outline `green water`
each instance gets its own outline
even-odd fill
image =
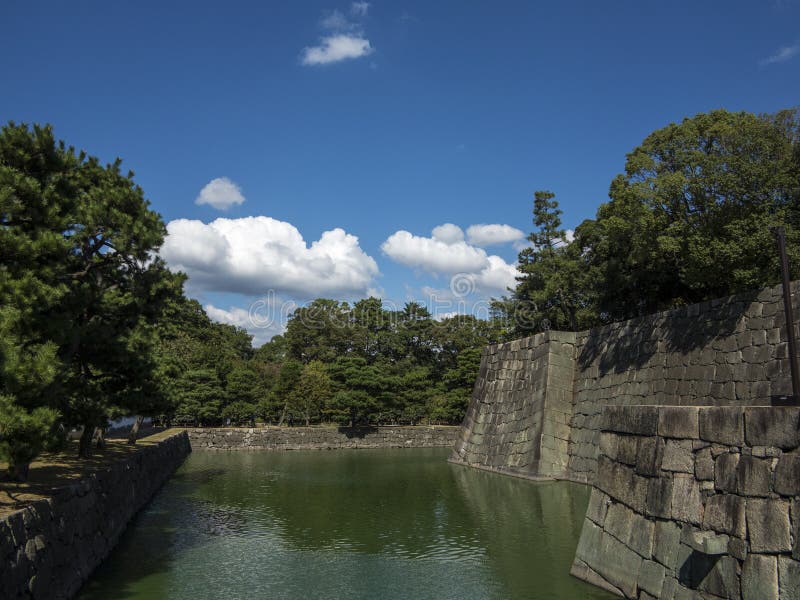
[[[233,599],[258,598],[293,599],[511,599],[607,599],[611,596],[568,575],[590,489],[570,483],[534,483],[447,464],[448,449],[400,449],[281,452],[193,453],[127,531],[117,548],[82,590],[81,599]]]

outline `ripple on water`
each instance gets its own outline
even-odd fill
[[[467,600],[483,598],[606,599],[609,595],[569,577],[568,573],[588,497],[587,489],[564,482],[545,486],[452,466],[446,463],[447,450],[400,450],[270,453],[194,453],[135,522],[105,565],[100,568],[81,594],[83,600],[99,598],[198,600],[216,598],[342,598],[396,599],[449,598]]]

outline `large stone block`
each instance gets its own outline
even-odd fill
[[[705,407],[699,410],[699,435],[701,439],[712,442],[741,447],[744,443],[744,426],[743,409],[739,407]]]
[[[648,516],[654,516],[662,518],[671,518],[672,514],[671,510],[672,504],[672,487],[673,481],[671,476],[665,476],[648,479],[648,485],[645,512]]]
[[[800,446],[800,407],[752,407],[745,409],[745,426],[747,443],[751,446],[774,446],[786,450],[792,449]]]
[[[708,574],[698,583],[697,588],[702,592],[708,592],[718,597],[734,600],[740,598],[741,591],[740,582],[739,564],[737,560],[729,556],[723,556],[716,561]],[[707,561],[710,563],[714,560],[712,557],[701,557],[697,562],[701,564]],[[698,567],[698,574],[705,570],[705,566]]]
[[[598,525],[602,527],[604,524],[610,502],[611,502],[610,498],[604,493],[597,488],[593,488],[590,497],[589,503],[587,508],[586,517]]]
[[[778,562],[776,556],[750,554],[744,562],[741,579],[742,600],[773,600],[778,598]]]
[[[638,450],[640,437],[638,436],[626,435],[618,435],[617,452],[617,461],[632,466],[637,463]]]
[[[672,521],[657,521],[655,525],[653,555],[657,561],[672,571],[676,571],[678,564],[678,551],[680,543],[681,531],[679,525]]]
[[[658,431],[658,435],[673,438],[684,438],[697,439],[699,436],[699,423],[698,419],[699,409],[696,407],[660,407],[659,412]]]
[[[800,496],[800,455],[794,454],[785,454],[779,458],[775,471],[774,484],[774,491],[779,494],[789,496]]]
[[[641,556],[648,559],[652,556],[652,549],[654,529],[654,522],[647,519],[635,513],[621,503],[613,503],[609,506],[604,526],[606,533],[611,535]]]
[[[602,559],[595,567],[588,563],[595,570],[605,579],[620,590],[629,598],[636,597],[638,577],[642,563],[642,558],[611,535],[603,534],[601,543],[600,554]]]
[[[791,541],[789,507],[789,501],[755,498],[747,500],[746,513],[747,526],[750,542],[751,552],[760,553],[775,553],[791,551]]]
[[[636,473],[653,477],[659,475],[663,458],[665,444],[663,438],[652,436],[640,438],[635,470]]]
[[[585,518],[576,550],[576,557],[588,565],[593,568],[601,559],[600,551],[603,532],[602,528]]]
[[[704,448],[696,452],[695,457],[695,474],[696,478],[702,481],[713,481],[714,477],[714,462],[710,448]]]
[[[645,560],[642,564],[638,582],[638,587],[645,592],[649,594],[654,598],[660,598],[665,578],[666,572],[663,566],[656,562]]]
[[[736,471],[737,483],[737,491],[741,494],[747,496],[756,496],[765,497],[769,496],[772,472],[773,459],[767,459],[758,458],[748,455],[742,455],[738,462]]]
[[[686,473],[694,473],[694,457],[692,440],[686,439],[667,439],[665,445],[663,459],[661,468],[666,471],[672,471]]]
[[[643,513],[647,494],[647,479],[636,475],[633,469],[612,461],[606,457],[601,456],[598,462],[596,485],[613,499],[624,503],[638,512]]]
[[[780,590],[779,600],[797,600],[800,596],[800,562],[789,557],[783,556],[778,558],[778,570]]]
[[[671,509],[672,517],[680,521],[700,525],[703,519],[703,504],[698,482],[691,475],[675,474],[673,482]]]
[[[715,473],[714,477],[715,487],[718,491],[733,493],[737,493],[737,468],[740,458],[740,454],[730,453],[723,453],[716,457],[714,469]]]
[[[740,538],[744,538],[746,534],[746,526],[745,499],[733,494],[718,494],[706,498],[703,522],[703,528],[725,533]]]
[[[653,435],[657,434],[658,418],[658,407],[641,405],[627,406],[612,405],[603,407],[602,414],[602,430],[641,435]]]

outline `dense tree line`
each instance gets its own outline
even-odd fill
[[[211,321],[198,303],[183,296],[184,275],[170,272],[157,255],[167,230],[160,216],[151,209],[132,173],[122,173],[120,160],[108,165],[55,139],[52,128],[9,124],[0,130],[0,459],[7,461],[11,478],[25,478],[30,461],[44,449],[58,446],[72,427],[82,431],[78,454],[87,456],[111,418],[128,415],[153,416],[167,422],[210,425],[263,421],[281,424],[332,421],[353,424],[384,422],[457,422],[462,416],[478,365],[480,348],[499,336],[492,324],[469,317],[435,322],[423,307],[410,303],[403,311],[386,311],[374,297],[352,305],[322,298],[295,312],[285,333],[255,351],[245,330]]]
[[[285,332],[253,352],[241,330],[204,320],[201,326],[183,327],[166,343],[174,375],[175,418],[179,423],[210,425],[223,423],[244,424],[258,420],[279,425],[330,422],[351,425],[374,423],[455,423],[461,420],[472,390],[483,346],[498,341],[502,333],[497,323],[463,315],[435,321],[425,307],[410,302],[401,310],[386,310],[378,298],[366,298],[353,304],[320,298],[293,312]],[[203,309],[187,301],[187,307],[194,305],[193,316],[200,319]]]
[[[577,330],[770,285],[779,282],[778,260],[770,227],[784,226],[794,277],[800,273],[800,112],[788,109],[773,115],[757,115],[716,110],[655,131],[627,156],[625,171],[611,182],[608,202],[600,205],[595,219],[586,220],[574,230],[574,239],[568,240],[560,219],[561,212],[552,192],[536,192],[533,210],[535,230],[529,237],[530,245],[519,256],[521,276],[511,296],[496,302],[494,307],[515,323],[514,335],[523,335],[549,328]]]
[[[256,350],[245,330],[211,321],[199,304],[183,295],[184,275],[170,272],[156,254],[166,233],[164,223],[119,161],[107,165],[56,140],[50,127],[4,126],[0,132],[0,458],[8,462],[11,477],[24,479],[29,463],[41,450],[59,445],[69,427],[82,428],[79,454],[90,454],[94,435],[116,416],[145,415],[180,424],[247,424],[256,420],[273,424],[458,422],[462,417],[478,371],[482,346],[550,328],[576,330],[775,283],[780,275],[770,226],[784,226],[795,277],[800,266],[800,118],[795,110],[764,116],[718,110],[655,131],[628,155],[624,173],[613,179],[607,201],[567,239],[553,193],[536,192],[530,246],[520,253],[518,284],[509,297],[496,301],[492,321],[462,316],[437,321],[420,304],[408,303],[402,310],[387,310],[376,297],[350,304],[321,298],[293,312],[285,332]]]

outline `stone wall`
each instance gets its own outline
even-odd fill
[[[800,407],[735,407],[613,406],[602,409],[598,475],[594,486],[572,570],[572,574],[630,599],[648,600],[653,598],[754,599],[797,600],[800,594]]]
[[[520,476],[531,477],[563,475],[567,468],[572,400],[573,376],[575,368],[575,333],[549,331],[529,338],[487,347],[484,351],[477,383],[450,461]]]
[[[115,545],[130,519],[147,503],[191,451],[188,437],[185,432],[179,432],[154,445],[142,446],[128,458],[112,464],[72,484],[57,489],[50,498],[37,501],[25,508],[0,519],[0,595],[3,599],[22,598],[49,599],[71,598],[91,573],[104,559]]]
[[[608,405],[768,405],[772,396],[791,393],[781,285],[764,290],[697,304],[575,334],[553,331],[485,349],[472,400],[451,461],[527,477],[554,476],[591,483],[597,470],[601,409]],[[796,306],[800,295],[800,282],[793,282],[792,290]]]
[[[599,417],[602,406],[642,404],[665,405],[769,405],[771,396],[791,393],[791,387],[781,285],[757,292],[711,301],[579,333],[577,339],[574,409],[569,457],[569,473],[574,480],[591,481],[596,470],[599,435]],[[792,287],[795,305],[799,304],[800,282],[793,282]]]
[[[313,449],[426,447],[451,447],[455,442],[459,428],[454,426],[401,426],[399,427],[340,428],[332,427],[274,427],[252,428],[201,428],[187,430],[193,448],[198,449],[236,450],[241,449],[264,450],[290,450]]]

